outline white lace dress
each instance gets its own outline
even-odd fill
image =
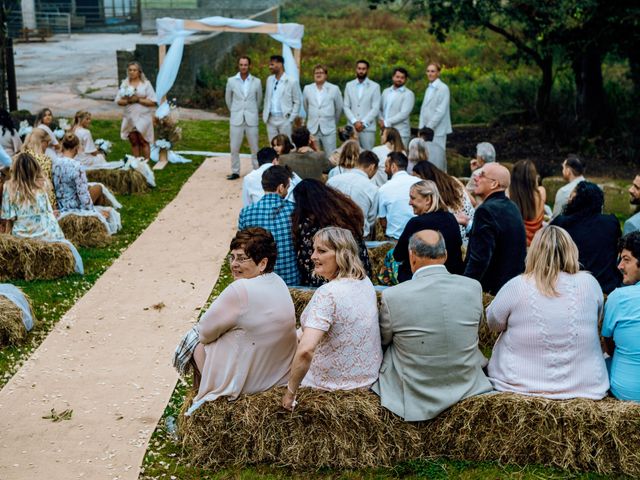
[[[377,380],[382,358],[377,302],[375,290],[370,280],[366,278],[362,280],[350,279],[342,279],[334,280],[318,288],[301,316],[302,329],[313,328],[327,332],[317,348],[307,374],[303,380],[302,386],[328,390],[349,390],[369,387]]]

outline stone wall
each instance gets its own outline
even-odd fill
[[[195,87],[198,74],[203,67],[216,68],[233,49],[237,45],[255,38],[258,34],[233,33],[228,32],[218,32],[210,34],[192,36],[187,39],[179,72],[175,84],[167,96],[180,98],[191,96]],[[147,77],[154,86],[158,70],[158,46],[154,44],[137,44],[134,51],[117,51],[118,80],[119,84],[126,76],[126,67],[127,63],[134,60],[140,62]],[[277,23],[279,19],[279,7],[275,6],[253,15],[242,15],[242,18],[248,18],[269,23]],[[164,15],[176,18],[183,18],[176,14],[176,9],[172,9],[170,14]],[[195,18],[202,18],[209,15],[199,15]],[[223,15],[229,17],[228,9]]]

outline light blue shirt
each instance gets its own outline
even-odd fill
[[[403,86],[399,88],[392,87],[389,91],[389,95],[385,103],[384,114],[384,121],[385,127],[391,126],[387,123],[387,119],[389,116],[389,110],[397,94],[405,91],[405,87]]]
[[[0,146],[0,167],[10,167],[12,163],[11,157],[6,153],[4,149]]]
[[[282,116],[283,114],[281,104],[281,99],[284,87],[283,86],[284,80],[286,74],[283,73],[279,80],[274,77],[272,86],[273,90],[271,98],[270,107],[270,113],[273,115]]]
[[[604,310],[604,319],[601,333],[603,337],[612,337],[615,343],[615,349],[610,366],[610,390],[615,397],[624,400],[632,400],[640,402],[640,281],[634,285],[625,286],[615,289],[608,297]]]
[[[239,71],[236,75],[236,79],[237,77],[242,83],[243,94],[246,98],[248,94],[248,90],[251,82],[251,74],[248,74],[246,79],[243,79]]]
[[[636,231],[640,231],[640,211],[627,220],[624,224],[623,231],[623,236],[628,234]]]

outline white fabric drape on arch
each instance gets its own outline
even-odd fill
[[[184,20],[167,17],[156,19],[158,35],[157,45],[170,45],[158,74],[156,82],[156,94],[159,101],[166,95],[176,80],[183,54],[186,37],[195,34],[198,30],[187,30],[184,26]],[[277,26],[277,33],[268,35],[282,43],[282,55],[285,61],[284,65],[286,74],[299,82],[299,74],[296,62],[291,48],[301,49],[305,26],[293,23],[279,24]],[[267,23],[244,19],[237,19],[216,16],[194,20],[209,26],[238,28],[243,29],[267,25]],[[169,113],[169,106],[167,102],[162,102],[156,112],[156,116],[161,119]]]

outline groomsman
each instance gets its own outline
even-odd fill
[[[270,57],[269,68],[272,74],[267,79],[265,90],[265,94],[263,112],[263,119],[266,125],[269,141],[279,134],[285,134],[290,137],[294,119],[299,115],[301,102],[298,84],[296,81],[288,77],[284,71],[284,58],[280,55],[274,55]]]
[[[323,65],[316,65],[314,68],[314,84],[305,85],[302,96],[303,98],[303,106],[307,114],[307,127],[313,136],[322,144],[322,148],[328,157],[336,148],[336,127],[342,113],[343,102],[340,90],[337,86],[327,81],[328,73],[327,67]]]
[[[407,149],[411,135],[410,124],[410,115],[413,109],[415,102],[415,96],[413,92],[404,86],[409,76],[407,70],[401,67],[396,67],[394,70],[392,80],[393,85],[385,89],[382,94],[379,116],[379,124],[381,129],[392,127],[398,130],[402,138],[403,143]]]
[[[243,56],[238,59],[238,73],[234,76],[228,78],[225,93],[225,101],[230,113],[230,128],[231,174],[227,176],[227,180],[234,180],[239,178],[240,168],[240,162],[239,151],[245,135],[250,146],[253,168],[258,168],[257,158],[258,146],[259,105],[262,100],[262,88],[260,80],[249,73],[251,64],[250,57]]]
[[[366,150],[371,150],[374,146],[375,142],[376,124],[376,118],[380,109],[380,88],[379,84],[367,78],[369,67],[369,63],[365,60],[358,60],[356,64],[356,79],[347,83],[344,94],[344,112],[349,123],[354,127],[357,132],[361,147]]]
[[[441,65],[437,63],[430,63],[427,67],[426,74],[430,83],[426,90],[420,113],[419,128],[426,127],[432,129],[434,132],[433,142],[436,143],[446,150],[446,135],[452,133],[452,129],[450,115],[450,94],[448,86],[440,80]]]

